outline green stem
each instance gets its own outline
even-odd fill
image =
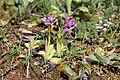
[[[49,33],[48,38],[48,45],[50,45],[50,38],[51,40],[50,36],[51,37],[50,33],[51,31],[49,27],[49,30],[48,35]]]
[[[27,59],[26,57],[27,69],[27,75],[26,73],[27,76],[25,77],[29,78],[29,73],[30,61],[30,55],[33,44],[32,46],[33,39],[32,41],[31,39],[30,43],[30,47],[28,48]]]
[[[66,33],[64,33],[62,37],[61,41],[62,43],[66,35]]]
[[[118,28],[118,26],[113,33],[113,31],[110,32],[112,33],[111,38],[113,38]],[[111,30],[112,30],[112,29],[111,28]]]
[[[29,60],[30,56],[31,48],[28,48],[28,52],[27,59],[27,76],[26,76],[28,79],[29,75]]]
[[[69,15],[71,15],[71,6],[72,0],[66,0],[67,10]]]

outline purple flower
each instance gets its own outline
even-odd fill
[[[69,17],[65,19],[65,24],[64,22],[65,28],[64,27],[63,32],[67,32],[71,29],[75,27],[74,26],[78,23],[74,22],[73,23],[73,18]]]
[[[52,15],[52,13],[51,13],[48,18],[48,19],[45,17],[40,19],[46,24],[44,25],[50,25],[54,23],[55,19]]]

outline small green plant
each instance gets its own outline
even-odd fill
[[[96,61],[107,66],[109,65],[110,66],[118,66],[120,63],[118,61],[120,60],[120,56],[113,54],[115,50],[115,49],[112,50],[106,53],[106,54],[110,56],[106,57],[102,56],[102,54],[105,54],[105,51],[99,47],[97,48],[96,49],[95,54],[90,54],[89,57],[91,60]],[[110,55],[111,54],[113,55]]]
[[[4,34],[6,35],[0,35],[0,39],[5,43],[9,40],[7,39],[9,36],[9,34]]]

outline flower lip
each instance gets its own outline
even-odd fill
[[[63,30],[63,32],[68,32],[70,28],[69,27],[65,27]]]

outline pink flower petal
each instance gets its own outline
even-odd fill
[[[52,16],[52,12],[49,17],[50,21],[52,22],[56,19]]]
[[[40,19],[44,22],[46,22],[47,18],[45,17]]]
[[[67,27],[63,29],[63,32],[68,32],[69,31],[69,27],[68,29]]]

